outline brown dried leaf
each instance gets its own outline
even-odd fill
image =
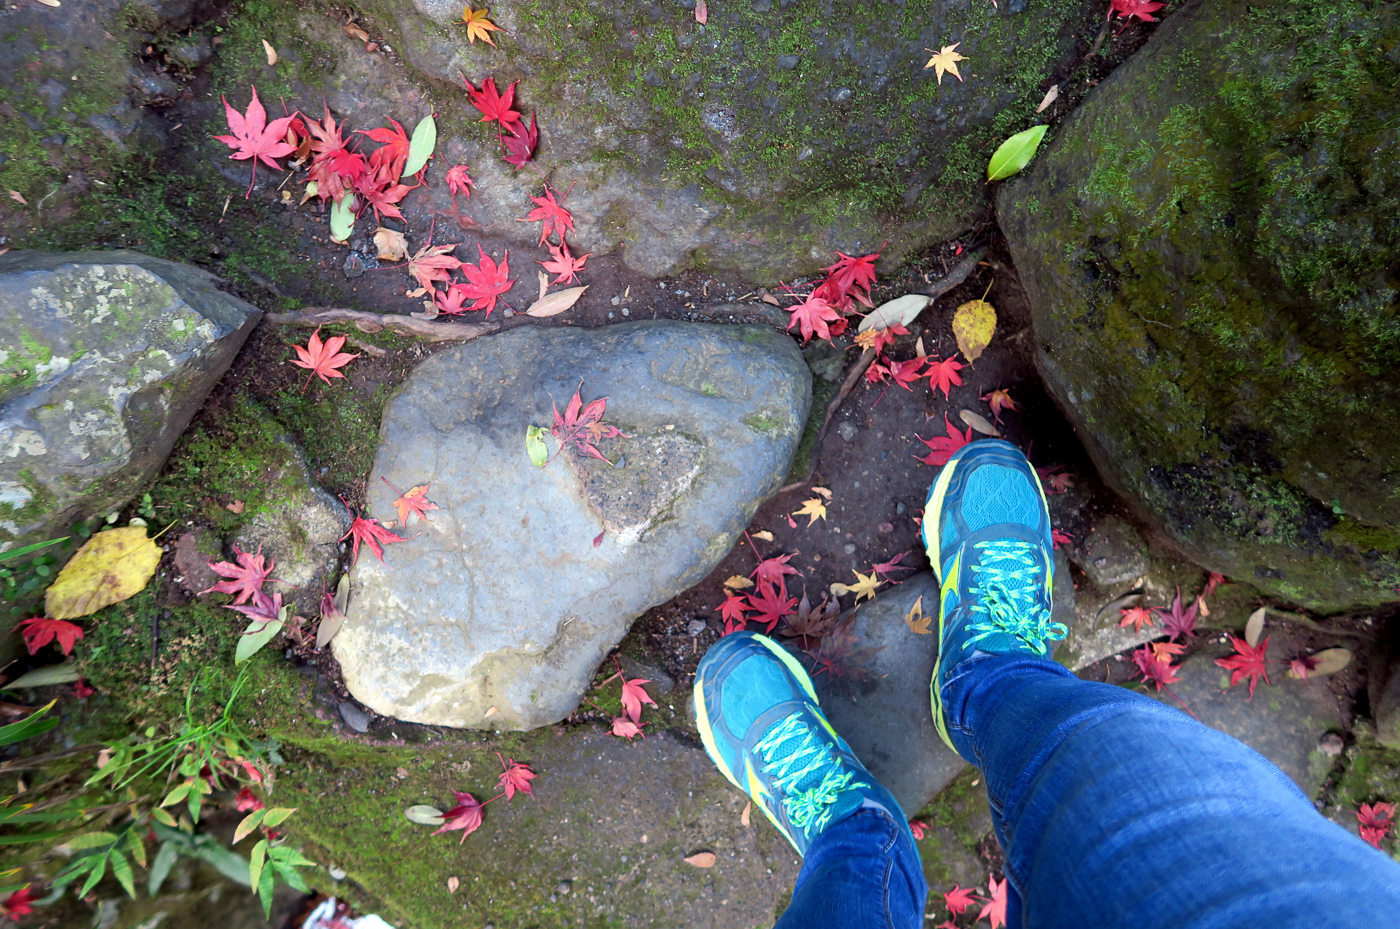
[[[753,538],[769,542],[773,541],[774,537],[772,533],[765,530],[752,533]]]
[[[1253,612],[1246,623],[1245,632],[1245,640],[1252,647],[1257,647],[1264,626],[1267,609],[1262,607]]]
[[[267,40],[263,39],[262,44],[264,48],[267,60],[268,66],[275,66],[278,61],[278,55],[275,49]]]
[[[922,607],[922,596],[920,596],[905,615],[904,620],[912,633],[922,635],[931,634],[930,624],[932,619],[932,615],[924,615]]]
[[[450,876],[447,880],[446,885],[450,894],[454,894],[460,885],[459,879],[455,876]]]
[[[963,422],[979,433],[993,437],[1000,437],[1001,433],[985,418],[973,411],[965,409],[960,411],[960,417]]]
[[[1047,91],[1042,100],[1036,109],[1036,113],[1041,113],[1056,101],[1059,95],[1059,85],[1055,84]]]
[[[370,36],[363,29],[353,23],[348,23],[343,27],[346,34],[363,42],[368,42]]]
[[[229,511],[235,514],[242,514],[246,508],[246,503],[240,500],[236,500],[231,503],[224,506]]]
[[[407,260],[409,253],[406,238],[403,233],[380,226],[373,235],[373,241],[377,249],[377,258],[381,260]]]
[[[559,291],[542,298],[533,303],[526,311],[526,315],[534,317],[550,317],[566,311],[576,303],[587,289],[589,285],[585,285]]]
[[[750,814],[753,802],[749,801],[746,804],[741,813],[741,824],[747,828],[750,824]]]
[[[700,868],[712,868],[716,862],[716,856],[711,852],[704,851],[696,853],[683,859],[684,862],[693,866]]]
[[[735,575],[726,579],[723,586],[735,589],[746,589],[754,586],[754,582],[750,578],[740,575]]]

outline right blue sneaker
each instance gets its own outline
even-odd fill
[[[950,458],[932,485],[922,521],[923,541],[941,584],[939,619],[939,651],[931,682],[931,703],[936,729],[952,749],[940,692],[951,670],[963,660],[980,655],[1020,655],[1049,658],[1048,643],[1063,639],[1068,631],[1064,624],[1052,621],[1053,545],[1047,502],[1037,474],[1020,450],[1005,441],[984,439],[966,445]]]

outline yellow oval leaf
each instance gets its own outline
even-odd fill
[[[710,852],[699,852],[683,859],[685,863],[700,868],[708,868],[713,867],[716,862],[716,856]]]
[[[46,616],[55,619],[70,619],[85,616],[112,604],[126,600],[144,588],[158,565],[162,552],[141,527],[125,527],[99,533],[85,543],[62,570],[46,593]]]
[[[268,66],[276,66],[278,59],[278,54],[275,49],[265,38],[262,42],[265,52],[267,60]]]
[[[952,327],[959,349],[969,362],[975,361],[987,347],[995,332],[997,320],[994,307],[987,301],[979,299],[967,302],[958,307],[953,318]]]
[[[736,589],[745,589],[754,586],[754,582],[747,577],[739,575],[734,575],[725,580],[724,585],[726,587]]]
[[[585,285],[567,289],[541,298],[533,303],[526,311],[526,315],[534,317],[549,317],[560,313],[572,307],[587,289],[589,285]]]
[[[959,414],[963,422],[979,433],[994,437],[1000,437],[1001,433],[996,429],[994,425],[979,414],[973,411],[964,409]]]

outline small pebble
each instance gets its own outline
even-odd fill
[[[609,320],[613,319],[615,314],[611,312],[610,311],[607,315]]]
[[[626,317],[630,316],[630,309],[624,306],[621,311],[622,315]]]
[[[886,522],[879,524],[878,531],[882,534],[888,534],[893,532],[894,528],[892,523]]]
[[[692,638],[697,637],[706,629],[708,625],[706,621],[696,618],[689,621],[687,625],[687,632]]]
[[[339,704],[339,713],[346,724],[355,731],[361,733],[367,732],[370,726],[371,716],[350,701],[346,701]]]
[[[567,895],[571,892],[571,882],[567,881],[560,881],[556,886],[554,890],[555,893],[562,896]]]
[[[344,880],[347,876],[347,872],[337,867],[332,867],[328,869],[328,874],[333,880],[338,881]]]
[[[1337,757],[1344,751],[1344,741],[1337,733],[1326,733],[1321,738],[1319,742],[1319,748],[1322,752],[1330,757]]]
[[[907,513],[907,506],[901,502],[897,504],[896,511],[897,515],[902,516]]]
[[[838,426],[838,432],[845,442],[852,442],[860,430],[855,424],[848,421],[843,421]]]
[[[853,555],[856,551],[856,547],[853,543],[849,543],[843,546],[843,551],[848,555]]]
[[[621,303],[621,298],[617,296],[611,297],[611,305],[617,306]]]

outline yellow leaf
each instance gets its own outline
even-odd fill
[[[142,528],[127,527],[105,531],[94,536],[83,545],[58,575],[46,595],[46,616],[55,619],[70,619],[88,615],[104,607],[130,598],[144,588],[155,571],[162,553]]]
[[[955,51],[960,42],[942,48],[939,52],[935,52],[931,49],[926,49],[932,56],[924,68],[934,68],[938,82],[941,86],[941,78],[945,72],[953,74],[961,83],[962,79],[957,67],[956,62],[970,60]]]
[[[699,852],[683,859],[684,862],[693,866],[700,868],[708,868],[713,867],[716,862],[716,856],[711,852]]]
[[[965,303],[957,308],[952,323],[952,327],[959,349],[969,362],[974,362],[983,352],[990,342],[995,332],[997,321],[995,309],[989,302],[980,299]]]
[[[912,633],[922,635],[931,634],[930,624],[933,617],[931,615],[925,616],[922,607],[922,596],[920,596],[905,615],[904,620]]]
[[[867,576],[853,570],[857,580],[856,584],[849,585],[838,583],[834,583],[830,585],[831,592],[838,596],[846,594],[855,594],[857,603],[864,598],[873,598],[876,589],[880,583],[877,574],[873,571]]]
[[[751,801],[746,804],[741,813],[741,824],[747,828],[750,824],[750,814],[752,806],[752,802]]]
[[[264,39],[262,42],[265,52],[267,60],[268,66],[276,66],[278,59],[278,55],[274,47]]]
[[[1037,114],[1042,112],[1055,102],[1059,96],[1059,84],[1054,84],[1046,93],[1036,109]]]
[[[832,493],[828,488],[817,486],[812,487],[813,492],[822,496],[829,502],[832,498]]]
[[[469,5],[464,9],[463,21],[467,26],[467,33],[471,44],[479,38],[494,47],[494,43],[490,37],[490,31],[503,31],[487,18],[490,8],[484,8],[475,12]]]
[[[973,411],[964,409],[959,414],[962,421],[976,431],[985,435],[996,437],[1000,437],[1001,433],[987,420],[979,414]]]
[[[377,258],[381,260],[405,260],[410,256],[405,235],[401,232],[383,227],[379,227],[374,234],[373,241],[377,249]]]
[[[745,576],[735,575],[730,577],[725,581],[723,586],[735,589],[745,589],[754,586],[754,582]]]
[[[584,285],[556,292],[537,300],[525,311],[527,315],[534,317],[550,317],[563,312],[573,306],[582,296],[590,285]]]
[[[809,526],[813,525],[818,518],[826,520],[826,508],[820,497],[814,497],[804,502],[799,510],[794,512],[792,515],[805,515],[809,517]]]
[[[765,530],[752,533],[752,537],[763,541],[772,542],[774,539],[773,533]]]

